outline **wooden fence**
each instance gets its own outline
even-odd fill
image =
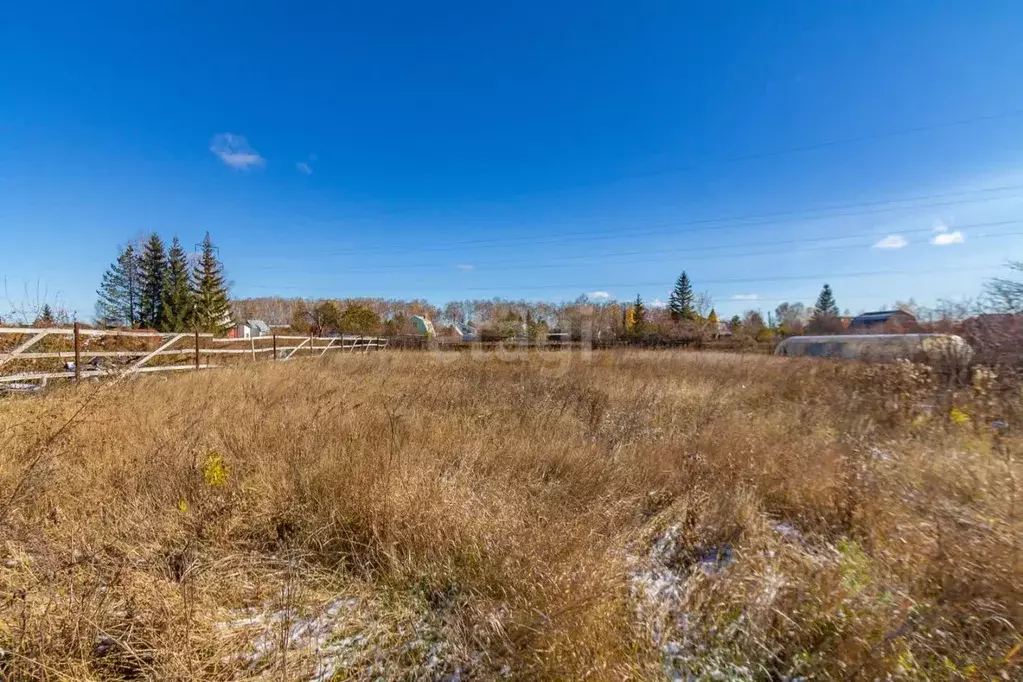
[[[79,323],[72,328],[0,327],[0,386],[28,389],[43,385],[50,379],[75,379],[105,376],[122,376],[152,372],[208,369],[225,365],[229,359],[254,361],[263,358],[276,361],[288,361],[300,358],[323,356],[329,353],[352,353],[379,350],[387,346],[387,338],[351,335],[324,337],[284,335],[270,335],[245,339],[215,337],[211,334],[144,331],[83,329]]]

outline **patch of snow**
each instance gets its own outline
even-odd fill
[[[419,661],[418,670],[426,672],[430,679],[459,680],[468,673],[453,660],[453,651],[447,642],[436,639],[436,634],[425,620],[381,629],[365,619],[365,604],[354,598],[337,598],[317,608],[247,609],[236,613],[236,618],[215,623],[216,630],[233,639],[241,639],[241,651],[225,658],[222,663],[239,667],[237,678],[249,680],[277,680],[279,673],[276,663],[287,654],[289,679],[301,679],[310,682],[328,682],[357,668],[366,676],[385,679],[392,673],[388,664],[400,661]],[[482,663],[473,657],[472,666]]]
[[[710,575],[722,572],[735,561],[731,547],[725,546],[705,551],[698,561],[698,566],[706,575]]]
[[[331,679],[345,667],[345,654],[365,639],[365,635],[356,635],[335,640],[335,633],[345,622],[342,613],[359,605],[356,599],[337,599],[310,613],[300,613],[298,609],[290,607],[276,611],[259,613],[229,621],[217,623],[217,629],[235,632],[252,631],[250,652],[236,654],[227,660],[243,662],[250,673],[269,664],[281,653],[281,649],[311,653],[315,661],[314,669],[307,679],[311,682],[325,682]]]
[[[680,682],[707,679],[693,674],[694,654],[700,653],[705,646],[691,639],[688,615],[685,610],[686,592],[693,576],[701,572],[711,578],[722,573],[736,560],[732,548],[727,545],[702,551],[694,562],[683,562],[682,531],[678,525],[673,525],[653,541],[646,556],[628,556],[630,587],[630,594],[635,604],[637,618],[649,626],[654,643],[660,648],[662,669],[667,679]],[[736,671],[732,671],[726,679],[734,679]]]

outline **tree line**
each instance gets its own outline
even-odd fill
[[[684,340],[714,336],[724,329],[734,333],[767,340],[782,329],[766,323],[759,311],[751,310],[721,326],[709,295],[694,292],[688,276],[683,276],[665,307],[650,306],[639,296],[632,302],[624,303],[581,296],[573,301],[558,303],[494,298],[450,301],[441,308],[421,299],[408,300],[375,298],[327,299],[316,300],[274,297],[238,299],[231,302],[237,319],[262,319],[274,325],[286,325],[302,333],[328,333],[335,332],[394,335],[416,333],[410,322],[411,315],[420,315],[433,321],[438,335],[454,334],[453,326],[471,327],[481,340],[495,341],[515,337],[536,340],[551,332],[564,332],[576,337],[588,334],[601,339],[654,338]],[[802,333],[806,322],[788,326],[783,333]],[[790,317],[804,316],[802,304],[792,304]],[[824,305],[820,318],[830,315],[830,306]]]
[[[233,326],[228,289],[223,267],[208,231],[197,254],[189,255],[175,235],[168,250],[162,238],[154,232],[139,243],[129,243],[121,249],[115,261],[103,275],[96,306],[96,322],[102,326],[153,329],[165,332],[197,331],[218,334]]]
[[[687,272],[683,271],[676,280],[668,298],[666,319],[652,319],[642,298],[638,295],[633,303],[622,311],[622,331],[629,337],[663,337],[686,340],[714,337],[726,332],[731,335],[745,337],[759,341],[770,341],[776,337],[805,333],[827,334],[840,333],[843,329],[843,322],[830,285],[824,284],[814,306],[807,308],[801,303],[782,303],[773,311],[775,315],[766,321],[759,310],[748,310],[741,316],[736,314],[728,322],[721,322],[708,294],[695,292]]]
[[[785,301],[766,313],[753,309],[720,321],[709,294],[698,292],[686,271],[676,279],[665,306],[649,305],[639,296],[629,303],[581,296],[573,301],[561,303],[494,298],[455,300],[438,307],[422,299],[407,300],[378,298],[312,299],[271,297],[234,300],[232,304],[237,319],[262,319],[276,325],[290,325],[298,331],[343,332],[392,335],[415,333],[410,322],[411,315],[421,315],[433,321],[438,335],[454,335],[454,325],[472,327],[481,340],[500,340],[514,337],[536,339],[552,331],[566,332],[576,338],[588,333],[595,339],[660,339],[676,341],[697,341],[726,333],[743,340],[764,342],[796,334],[830,334],[844,331],[844,321],[831,285],[824,283],[814,305]],[[994,280],[990,293],[999,300],[998,310],[1023,309],[1023,285],[1010,280]],[[966,312],[941,304],[931,312],[936,319],[961,318],[976,312],[972,306]],[[891,306],[905,307],[913,302]]]

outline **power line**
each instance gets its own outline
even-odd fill
[[[618,256],[651,254],[651,249],[603,254],[589,254],[563,257],[560,262],[539,264],[530,261],[512,260],[473,262],[473,271],[483,268],[485,272],[546,269],[587,265],[609,265],[663,262],[660,260],[618,260]],[[786,245],[835,241],[862,238],[876,239],[880,235],[876,232],[864,232],[832,237],[817,237],[733,244],[665,249],[658,249],[657,254],[684,254],[746,247]],[[804,252],[871,248],[873,244],[856,243],[808,248],[728,253],[716,256],[686,257],[687,262],[766,255],[781,255]],[[381,270],[431,270],[439,267],[437,263],[389,264],[344,269],[344,274],[363,274],[377,272]],[[957,230],[1022,224],[1022,220],[1011,220],[967,224],[954,226]],[[971,236],[970,241],[1023,235],[1023,232],[1004,232],[1000,233]],[[914,230],[901,230],[899,235],[933,234],[932,227]],[[280,271],[279,267],[261,266],[255,269],[261,271]]]
[[[828,282],[836,280],[896,275],[916,275],[948,273],[952,271],[959,272],[975,272],[1001,269],[1003,265],[966,268],[944,268],[913,270],[885,270],[844,273],[827,273],[811,275],[709,280],[702,280],[699,285],[747,284],[792,281],[815,281]],[[601,289],[616,289],[665,286],[665,281],[651,282],[611,283],[573,283],[534,285],[499,285],[479,287],[458,287],[463,291],[525,290],[571,289],[580,291],[597,287]],[[250,285],[246,288],[254,289],[295,290],[309,287],[258,285]],[[419,291],[427,291],[431,290],[418,287]]]
[[[852,245],[837,245],[778,250],[766,250],[719,254],[711,256],[702,256],[695,258],[686,258],[686,262],[697,262],[758,256],[776,256],[791,253],[801,253],[827,251],[840,251],[858,249],[871,248],[871,244],[856,244]],[[530,264],[518,266],[503,266],[492,268],[487,267],[486,272],[552,269],[571,267],[561,262],[553,264]],[[638,260],[608,260],[596,262],[583,262],[574,265],[622,265],[663,263],[665,259],[644,259]],[[971,241],[1014,236],[1023,236],[1023,232],[1017,231],[990,235],[980,235],[971,237]],[[350,270],[353,274],[374,272],[372,270]]]
[[[757,304],[782,303],[796,303],[806,299],[813,300],[818,297],[819,292],[809,294],[803,294],[791,296],[783,298],[758,298],[747,299],[730,297],[723,299],[713,305],[728,303],[755,308]],[[840,297],[842,301],[853,301],[885,299],[888,294],[882,295],[857,295],[849,296],[843,295]]]
[[[834,139],[775,150],[732,156],[716,162],[720,165],[817,150],[844,144],[848,144],[909,134],[915,134],[986,121],[998,120],[1023,116],[1023,108],[1000,113],[965,119],[961,119],[937,123]],[[687,164],[638,174],[625,175],[610,182],[645,177],[649,177],[699,168],[701,164]]]
[[[950,268],[911,270],[886,270],[845,273],[828,273],[812,275],[771,277],[740,279],[702,280],[700,285],[744,284],[791,281],[818,281],[825,282],[842,279],[852,279],[879,276],[937,274],[950,272]],[[505,290],[510,289],[530,290],[551,289],[586,289],[596,285],[605,288],[618,288],[664,286],[663,280],[657,282],[627,283],[590,285],[568,284],[547,285],[470,287],[462,290],[469,291]],[[1001,265],[971,268],[955,268],[955,272],[964,272],[1000,269]]]
[[[552,238],[512,237],[451,241],[444,244],[397,250],[382,245],[332,251],[321,254],[327,256],[364,255],[385,252],[388,256],[457,250],[466,246],[500,245],[518,242],[528,242],[535,245],[568,242],[572,243],[662,234],[676,234],[786,223],[820,220],[907,210],[933,208],[1018,198],[1018,194],[903,206],[884,206],[884,204],[902,203],[939,198],[992,193],[1023,189],[1023,184],[991,188],[917,196],[902,199],[882,200],[791,211],[755,214],[743,216],[710,218],[677,222],[673,221],[656,223],[640,230],[619,228],[612,230],[567,232]],[[797,217],[803,214],[836,211],[842,209],[876,207],[869,210],[859,211],[848,211],[824,215]],[[793,216],[790,220],[780,221],[775,218]],[[690,227],[682,230],[678,227]]]
[[[977,123],[1001,120],[1023,116],[1023,109],[1014,109],[998,113],[897,129],[837,138],[772,150],[742,154],[704,163],[686,163],[665,168],[622,175],[618,177],[588,182],[571,183],[558,186],[512,193],[507,197],[518,197],[547,194],[574,189],[607,185],[650,177],[662,176],[708,166],[724,165],[812,151],[848,144],[923,133]],[[409,208],[382,212],[386,215],[399,215],[423,211],[421,209]]]

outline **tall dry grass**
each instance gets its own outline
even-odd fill
[[[600,353],[566,363],[564,354],[464,357],[396,353],[272,365],[68,388],[0,402],[0,672],[8,679],[676,679],[916,679],[1019,679],[1023,584],[1020,560],[1018,386],[978,374],[975,385],[956,388],[917,367],[875,368],[766,358],[668,352]]]

